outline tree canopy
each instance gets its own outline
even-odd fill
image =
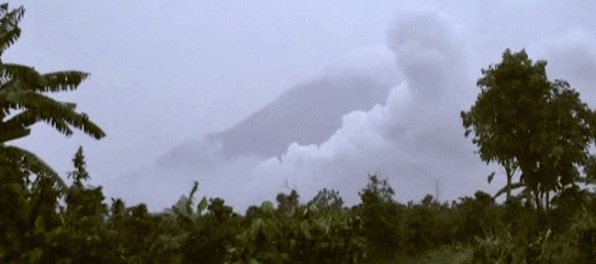
[[[596,113],[581,101],[579,93],[570,87],[569,83],[563,80],[550,81],[547,76],[546,69],[547,62],[543,60],[533,62],[523,50],[516,52],[506,50],[503,54],[501,62],[482,70],[482,76],[477,82],[480,92],[474,105],[466,112],[461,113],[466,136],[472,136],[473,143],[477,145],[480,158],[487,163],[496,162],[510,171],[519,168],[521,173],[519,183],[529,192],[533,193],[536,205],[540,207],[543,197],[548,207],[548,194],[553,191],[558,192],[569,186],[576,184],[582,175],[581,170],[591,158],[590,148],[595,141]]]

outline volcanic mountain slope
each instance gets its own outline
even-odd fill
[[[372,78],[356,76],[346,77],[340,78],[326,77],[293,87],[284,93],[272,102],[229,129],[222,132],[209,134],[197,142],[188,142],[177,147],[160,159],[159,164],[172,166],[171,165],[190,162],[206,164],[213,159],[229,159],[244,156],[273,157],[283,154],[291,143],[295,142],[301,144],[320,144],[329,138],[341,125],[343,115],[355,110],[368,110],[377,104],[381,104],[385,102],[391,88],[390,84],[380,83]]]
[[[368,79],[355,77],[344,80],[338,80],[322,79],[296,87],[281,95],[278,99],[255,113],[248,118],[226,131],[206,136],[207,140],[221,143],[223,154],[228,157],[245,154],[251,154],[268,157],[278,155],[284,152],[290,143],[295,142],[304,145],[322,143],[341,126],[342,116],[354,110],[368,110],[376,104],[384,102],[388,95],[390,88]]]

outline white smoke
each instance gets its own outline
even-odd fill
[[[303,146],[293,143],[280,158],[274,157],[258,165],[254,174],[268,180],[285,176],[307,200],[324,187],[338,189],[349,204],[358,202],[357,192],[366,184],[367,174],[377,174],[390,179],[400,200],[417,199],[428,193],[435,195],[435,184],[438,179],[441,198],[450,199],[469,194],[483,186],[488,169],[483,168],[475,156],[470,141],[464,138],[459,113],[466,105],[466,90],[474,94],[474,85],[466,75],[466,55],[460,41],[446,20],[433,13],[400,16],[395,22],[388,34],[388,46],[394,52],[398,68],[405,81],[392,90],[386,103],[375,107],[367,112],[357,111],[344,116],[341,128],[323,144]]]

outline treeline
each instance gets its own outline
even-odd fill
[[[337,191],[323,189],[310,201],[302,201],[296,191],[278,194],[275,204],[268,201],[249,207],[243,215],[237,213],[220,198],[196,198],[200,191],[196,182],[188,196],[184,196],[169,210],[158,213],[149,212],[144,204],[128,206],[120,199],[105,200],[101,187],[86,186],[89,176],[86,170],[83,153],[80,149],[73,160],[76,168],[69,174],[72,182],[62,196],[52,178],[38,177],[31,181],[32,177],[9,160],[2,159],[2,177],[0,207],[0,260],[4,263],[592,263],[596,258],[596,194],[577,188],[569,189],[555,199],[550,210],[543,214],[532,205],[515,196],[504,204],[497,204],[492,196],[480,191],[472,197],[464,197],[450,203],[441,203],[429,195],[419,202],[399,203],[393,199],[393,190],[386,180],[373,175],[359,193],[362,202],[348,209]]]

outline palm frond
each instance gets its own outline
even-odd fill
[[[8,11],[8,3],[3,3],[5,4],[1,4],[0,7],[0,16],[1,16],[5,15]]]
[[[10,128],[6,127],[2,124],[1,126],[0,124],[0,143],[3,143],[12,140],[18,139],[27,136],[31,133],[31,130],[26,128]]]
[[[36,71],[34,68],[22,65],[6,63],[8,64],[0,64],[0,85],[6,84],[15,79],[19,80],[24,89],[42,92],[55,92],[76,90],[81,83],[91,75],[80,71],[62,71],[44,74],[43,75]]]
[[[84,133],[97,139],[105,138],[105,132],[97,125],[91,121],[85,113],[77,113],[75,110],[75,104],[71,103],[63,103],[41,94],[31,91],[24,90],[13,87],[6,87],[0,91],[0,101],[5,101],[14,104],[16,109],[31,109],[30,113],[26,114],[15,121],[26,121],[30,123],[22,123],[26,126],[31,124],[31,121],[43,120],[54,127],[60,132],[68,136],[73,133],[69,129],[64,129],[64,123],[82,131]],[[18,87],[18,82],[11,82],[11,83]]]
[[[45,81],[42,75],[38,72],[32,67],[16,64],[9,63],[5,63],[0,65],[0,84],[2,85],[8,83],[12,81],[18,81],[22,86],[22,88],[27,89],[35,90],[35,87],[43,86]]]
[[[75,71],[62,71],[60,72],[55,72],[47,74],[42,75],[44,83],[40,86],[35,89],[42,92],[50,92],[69,91],[76,90],[79,85],[91,75],[85,72]]]
[[[52,116],[47,116],[41,115],[40,118],[45,122],[53,127],[58,131],[63,134],[67,136],[71,136],[73,133],[72,129],[70,128],[68,123],[61,119],[55,118],[50,117]]]
[[[23,18],[25,10],[23,6],[20,7],[13,10],[9,12],[8,9],[8,5],[6,4],[1,6],[1,11],[0,16],[1,14],[2,18],[0,18],[0,22],[3,26],[6,24],[17,25],[22,18]]]
[[[21,31],[18,24],[23,17],[25,12],[25,10],[22,6],[9,12],[8,11],[8,5],[3,5],[2,11],[0,14],[1,18],[0,19],[0,55],[14,43],[20,36]]]
[[[13,44],[20,38],[21,34],[21,29],[17,27],[12,30],[6,32],[2,34],[0,34],[0,55],[1,55]]]
[[[68,125],[68,124],[61,119],[54,118],[42,111],[28,109],[16,115],[15,115],[8,120],[3,123],[0,123],[0,129],[9,129],[15,130],[20,129],[24,129],[30,126],[39,121],[44,121],[52,126],[61,133],[67,136],[73,135],[73,132]]]
[[[57,172],[54,171],[51,167],[38,157],[34,154],[24,149],[14,146],[0,145],[0,155],[4,155],[5,157],[9,157],[14,160],[21,162],[25,169],[41,177],[45,177],[49,178],[56,183],[58,190],[62,193],[69,189],[67,185],[62,179]]]

